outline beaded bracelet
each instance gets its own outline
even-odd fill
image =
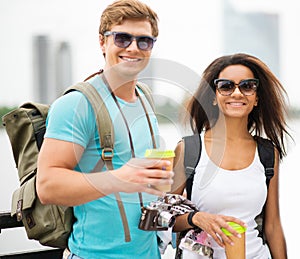
[[[193,216],[197,213],[197,211],[193,211],[191,212],[190,212],[187,218],[187,220],[188,224],[194,228],[198,228],[198,226],[193,223],[192,220]]]

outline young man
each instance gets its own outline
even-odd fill
[[[144,69],[148,62],[158,33],[156,13],[143,3],[136,0],[121,0],[113,3],[106,8],[101,17],[101,22],[99,30],[99,41],[106,63],[102,73],[91,77],[88,82],[94,86],[102,97],[109,111],[114,127],[115,145],[112,163],[114,170],[109,170],[104,166],[100,172],[91,172],[101,157],[102,151],[93,110],[89,102],[81,93],[76,91],[67,94],[55,101],[51,107],[47,120],[47,128],[43,145],[39,156],[37,180],[37,192],[42,203],[73,206],[76,220],[71,234],[68,241],[68,245],[72,258],[131,258],[160,258],[155,231],[139,231],[138,226],[141,214],[141,205],[156,199],[156,195],[164,194],[148,186],[170,184],[174,173],[163,170],[169,163],[165,161],[146,160],[142,158],[146,149],[153,148],[158,139],[157,120],[142,91],[136,86],[139,72]],[[122,215],[118,202],[124,207],[124,215]]]

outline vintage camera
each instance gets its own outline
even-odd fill
[[[173,226],[175,223],[175,215],[174,215],[170,212],[171,210],[172,205],[163,202],[159,200],[158,201],[152,202],[147,206],[143,208],[142,209],[142,213],[141,218],[139,224],[139,229],[149,231],[159,231],[168,230],[168,228]]]
[[[160,197],[155,201],[151,202],[148,206],[142,208],[142,213],[141,218],[139,224],[139,229],[149,231],[167,230],[175,225],[176,216],[181,215],[196,210],[195,205],[188,200],[182,196],[177,194],[166,194],[166,197]]]

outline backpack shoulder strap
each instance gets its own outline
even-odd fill
[[[258,152],[260,160],[264,167],[265,171],[266,183],[268,189],[269,185],[270,181],[274,174],[274,155],[275,155],[273,143],[269,140],[258,136],[254,137],[257,142]],[[265,244],[266,240],[264,232],[264,224],[265,210],[265,206],[264,206],[262,211],[255,219],[255,220],[257,224],[256,230],[257,229],[259,233],[258,236],[262,238],[263,243]]]
[[[140,88],[144,94],[150,104],[153,111],[155,110],[154,102],[150,87],[146,84],[142,82],[138,81],[137,84],[138,88]]]
[[[200,136],[199,134],[196,134],[192,135],[183,137],[184,145],[184,166],[186,177],[186,185],[187,199],[191,200],[191,196],[193,181],[194,179],[195,169],[199,161],[201,154],[202,145]]]
[[[32,121],[32,125],[34,130],[34,134],[38,149],[39,151],[41,147],[46,129],[45,127],[45,123],[47,116],[50,105],[39,103],[33,102],[26,102],[20,106],[20,110],[21,108],[32,110],[28,114]]]
[[[102,98],[96,89],[92,85],[87,82],[81,82],[68,88],[64,93],[65,94],[71,91],[77,90],[84,94],[89,101],[93,108],[96,118],[98,132],[100,139],[100,143],[102,150],[102,159],[109,170],[113,170],[112,160],[114,153],[113,154],[114,142],[114,136],[113,125],[107,108]],[[131,238],[127,218],[126,213],[119,193],[115,193],[115,195],[120,213],[123,225],[125,237],[125,242],[130,242]],[[93,170],[94,171],[101,169],[103,165],[101,158]]]
[[[258,151],[260,160],[263,165],[265,169],[266,183],[268,188],[269,184],[269,183],[274,174],[274,147],[273,143],[269,140],[261,137],[256,136],[255,139],[257,141],[258,147]]]
[[[100,139],[100,145],[103,150],[102,157],[105,161],[108,155],[109,157],[113,156],[114,140],[114,134],[112,122],[109,113],[105,104],[102,98],[96,89],[92,85],[87,82],[81,82],[68,88],[64,93],[65,94],[75,90],[79,91],[84,94],[91,104],[95,114],[98,131]]]

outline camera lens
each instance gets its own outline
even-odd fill
[[[158,220],[158,225],[162,227],[168,227],[168,228],[173,226],[175,223],[175,216],[172,214],[166,211],[162,211],[159,215]]]

